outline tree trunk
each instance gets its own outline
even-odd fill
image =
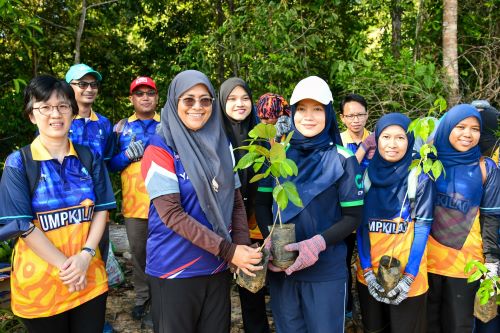
[[[459,90],[458,61],[457,36],[457,24],[458,0],[443,0],[443,65],[447,77],[448,93],[448,105],[451,107],[458,103],[460,99]]]
[[[415,36],[415,42],[413,59],[414,61],[415,62],[420,59],[420,45],[419,41],[420,35],[420,30],[422,26],[423,22],[424,12],[424,0],[419,0],[419,2],[416,21]]]
[[[400,0],[391,0],[391,8],[392,30],[392,38],[391,45],[392,53],[395,58],[400,58],[401,40],[401,23],[402,9],[400,5]]]
[[[217,75],[219,82],[219,86],[223,82],[225,77],[224,72],[225,68],[224,67],[224,56],[223,52],[219,52],[218,57],[218,64]],[[224,14],[222,5],[224,0],[217,0],[216,2],[217,20],[217,29],[221,28],[224,22]],[[222,43],[222,41],[223,37],[219,34],[220,38],[219,43],[223,44]]]
[[[86,0],[82,0],[82,8],[80,17],[79,24],[76,35],[75,50],[75,54],[74,63],[79,65],[80,61],[80,51],[81,39],[83,32],[85,23],[86,13],[87,9]]]

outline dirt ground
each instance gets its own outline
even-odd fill
[[[134,298],[133,287],[131,283],[131,266],[130,261],[120,256],[116,256],[124,269],[126,279],[125,283],[118,287],[111,290],[108,297],[106,318],[109,323],[111,323],[116,333],[152,333],[153,330],[145,327],[138,321],[133,320],[130,314],[134,304]],[[232,307],[231,322],[231,333],[244,333],[241,316],[241,311],[239,299],[237,292],[237,288],[233,285],[231,296]],[[355,323],[359,321],[359,316],[355,314],[359,312],[359,305],[355,305],[354,311],[356,320],[347,320],[345,333],[359,333],[363,330]],[[272,328],[272,332],[275,332],[273,323],[272,314],[268,318]]]

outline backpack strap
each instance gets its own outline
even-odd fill
[[[94,157],[92,152],[89,147],[79,144],[73,143],[74,148],[77,153],[79,159],[83,166],[88,170],[91,175],[93,171],[93,163]]]
[[[407,187],[408,185],[407,190],[408,198],[410,202],[410,216],[413,221],[416,217],[416,195],[418,183],[418,178],[419,178],[416,172],[418,168],[413,168],[410,172],[408,176]]]
[[[483,156],[481,156],[480,159],[479,165],[481,170],[482,178],[482,184],[484,185],[486,183],[487,177],[486,162]]]
[[[33,160],[31,149],[31,145],[28,145],[21,148],[20,151],[22,157],[23,163],[25,169],[29,187],[30,191],[30,196],[32,196],[35,190],[40,178],[40,165],[39,161]]]

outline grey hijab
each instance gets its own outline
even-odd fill
[[[201,208],[216,233],[230,242],[231,238],[228,229],[231,223],[234,200],[235,182],[233,170],[233,163],[228,140],[222,126],[220,107],[213,87],[209,80],[203,73],[193,70],[188,70],[180,73],[173,79],[169,87],[167,98],[161,117],[160,135],[164,137],[168,146],[178,153],[188,176],[196,192]],[[214,101],[210,118],[202,128],[196,131],[188,129],[179,118],[177,105],[182,94],[197,84],[205,85]]]

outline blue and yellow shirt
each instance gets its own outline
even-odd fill
[[[480,213],[500,217],[500,171],[493,160],[485,157],[487,175],[486,182],[482,184],[482,176],[479,166],[473,168],[467,165],[459,165],[447,170],[446,177],[437,178],[436,185],[438,191],[434,216],[434,222],[428,244],[428,271],[432,273],[455,278],[468,278],[464,271],[465,265],[471,260],[484,261],[480,222],[479,219]],[[474,199],[479,195],[479,201]]]
[[[149,197],[145,187],[141,172],[141,161],[131,162],[125,154],[133,136],[137,142],[141,140],[145,148],[149,145],[150,138],[155,134],[156,128],[160,121],[160,115],[156,113],[153,119],[141,120],[135,114],[128,118],[123,126],[119,126],[120,123],[116,124],[113,129],[115,136],[115,154],[109,164],[110,171],[117,171],[121,172],[122,195],[123,196],[122,207],[122,214],[128,218],[141,218],[145,219],[148,217],[149,205]]]
[[[341,139],[344,147],[351,151],[354,155],[355,154],[359,147],[361,143],[356,143],[352,138],[347,130],[339,134],[341,135]],[[369,164],[369,160],[366,155],[363,159],[360,164],[361,172],[363,174]],[[364,129],[363,137],[361,142],[365,140],[371,133],[368,130]]]
[[[90,147],[94,153],[98,153],[106,163],[112,157],[113,153],[112,125],[108,118],[105,117],[98,113],[91,111],[90,118],[83,118],[80,116],[76,116],[71,125],[68,135],[69,139],[73,142]]]
[[[38,136],[31,145],[31,150],[34,160],[40,161],[40,178],[34,193],[31,195],[21,155],[18,150],[7,157],[0,187],[0,219],[7,223],[28,223],[32,221],[58,249],[68,257],[79,253],[86,242],[94,212],[112,209],[116,206],[108,174],[99,156],[94,157],[92,174],[82,165],[70,140],[70,152],[61,163],[52,157],[41,143]],[[23,239],[19,238],[15,246],[12,268],[11,289],[12,311],[18,316],[24,318],[34,318],[51,316],[64,312],[92,299],[108,290],[106,269],[99,253],[92,259],[87,272],[87,287],[82,291],[70,293],[59,277],[59,269],[40,258],[35,252],[31,250]]]

